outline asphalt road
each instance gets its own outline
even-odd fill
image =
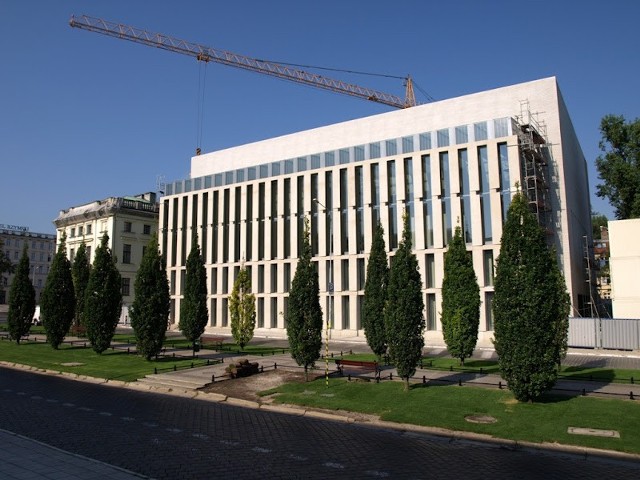
[[[524,450],[511,450],[481,443],[457,441],[311,418],[301,417],[202,401],[79,382],[58,377],[0,368],[0,428],[31,438],[62,449],[158,479],[322,479],[329,478],[476,479],[497,478],[540,479],[640,479],[640,464]]]

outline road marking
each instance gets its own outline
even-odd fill
[[[332,462],[325,462],[323,465],[323,466],[336,469],[343,469],[345,468],[344,465],[338,463]]]
[[[157,423],[149,422],[143,422],[143,425],[148,427],[153,428],[158,427],[158,425]]]
[[[308,457],[293,454],[289,454],[288,457],[294,460],[300,461],[304,461],[308,460]]]
[[[367,470],[369,471],[365,471],[365,474],[372,476],[381,478],[385,478],[389,476],[389,474],[390,473],[381,471],[373,470]]]
[[[75,407],[76,405],[72,403],[66,402],[62,404],[63,406],[68,407]]]
[[[99,415],[108,417],[112,416],[112,413],[104,411],[100,412],[99,411]]]
[[[17,395],[21,396],[25,396],[27,394],[24,392],[17,392]]]
[[[126,417],[121,417],[121,420],[126,421],[135,421],[135,418],[131,417],[128,417],[124,416]]]
[[[239,444],[239,442],[226,440],[220,440],[220,443],[224,445],[233,446],[238,446]]]
[[[251,450],[258,453],[270,453],[272,450],[260,447],[255,447]]]
[[[8,388],[6,388],[2,391],[8,393],[14,392],[13,391],[13,390]]]
[[[85,407],[79,407],[79,410],[87,412],[91,412],[95,410],[93,408]]]
[[[41,400],[43,397],[36,395],[29,397],[34,400]]]
[[[166,431],[173,433],[181,433],[182,431],[181,429],[175,428],[166,428]]]
[[[193,433],[192,435],[193,437],[205,440],[209,438],[209,436],[205,434],[197,433]]]

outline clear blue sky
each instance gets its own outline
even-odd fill
[[[71,14],[83,14],[124,23],[249,56],[278,61],[398,75],[411,74],[420,87],[438,100],[556,75],[588,163],[593,210],[612,217],[612,208],[595,194],[600,118],[611,112],[634,120],[640,113],[639,3],[633,0],[591,1],[437,1],[327,0],[316,2],[296,0],[172,1],[0,0],[0,223],[27,226],[34,232],[54,232],[53,221],[59,210],[106,197],[154,191],[158,174],[171,181],[187,177],[197,138],[199,63],[188,57],[68,27]],[[388,107],[211,63],[207,68],[202,149],[206,152],[324,125],[389,111]],[[328,73],[334,77],[403,96],[402,80]]]

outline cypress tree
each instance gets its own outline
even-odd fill
[[[529,208],[527,198],[519,191],[513,198],[503,230],[500,253],[497,261],[493,307],[495,321],[494,342],[502,375],[518,401],[532,401],[553,387],[557,379],[558,364],[566,352],[569,300],[563,276],[560,271],[553,250],[547,246],[544,232]]]
[[[399,376],[405,380],[405,391],[409,390],[409,378],[414,375],[418,363],[421,357],[424,344],[424,338],[425,320],[423,315],[424,305],[422,297],[422,283],[416,256],[411,251],[412,244],[408,216],[406,209],[403,218],[404,227],[401,242],[391,263],[387,293],[387,300],[384,312],[385,326],[391,360],[395,366]]]
[[[203,259],[201,255],[196,235],[193,234],[191,250],[187,258],[185,279],[184,296],[180,306],[180,313],[179,328],[187,340],[192,343],[193,349],[195,355],[195,346],[196,342],[204,332],[208,319],[207,296],[207,284],[206,271]]]
[[[32,323],[36,305],[35,302],[35,290],[29,277],[30,266],[27,243],[25,242],[21,256],[9,292],[9,307],[7,321],[10,338],[14,340],[19,344],[21,337],[28,334]]]
[[[368,344],[379,360],[387,351],[387,342],[385,330],[383,313],[387,295],[387,288],[389,277],[389,271],[382,226],[379,221],[374,232],[370,255],[368,260],[362,310],[362,323]]]
[[[137,352],[148,360],[160,353],[164,343],[170,307],[170,294],[164,259],[159,250],[157,235],[154,234],[145,251],[135,279],[135,297],[129,312],[136,339]]]
[[[87,329],[87,335],[95,352],[100,354],[108,348],[113,338],[118,321],[121,314],[122,304],[122,281],[110,248],[108,246],[109,236],[105,233],[102,238],[100,246],[96,250],[86,290],[84,310],[83,314]]]
[[[253,337],[255,326],[255,295],[251,293],[251,281],[247,269],[243,266],[240,270],[229,299],[229,309],[231,321],[232,336],[240,348],[243,349]]]
[[[319,298],[319,284],[318,275],[312,263],[312,250],[310,242],[310,233],[309,220],[305,218],[302,247],[298,261],[289,296],[289,306],[287,322],[287,333],[292,357],[297,364],[304,367],[305,378],[308,382],[308,370],[314,366],[316,360],[320,359],[320,351],[322,343],[322,311]]]
[[[72,269],[72,274],[75,297],[75,308],[74,325],[79,326],[84,324],[83,319],[83,315],[85,295],[85,291],[88,283],[90,272],[90,265],[84,240],[79,247],[74,258]]]
[[[441,316],[443,335],[448,351],[452,357],[459,359],[462,366],[465,359],[471,356],[476,346],[479,326],[480,300],[479,287],[473,265],[471,254],[467,251],[462,235],[461,227],[457,225],[454,236],[444,257],[444,276],[442,286],[442,312]]]
[[[63,232],[60,244],[52,262],[41,297],[41,315],[48,343],[56,350],[60,345],[69,331],[74,318],[75,308],[75,297],[71,266],[66,253],[66,236]]]

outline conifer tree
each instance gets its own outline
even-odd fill
[[[60,345],[69,331],[74,318],[75,308],[75,297],[71,267],[66,251],[66,236],[63,232],[60,244],[52,262],[41,297],[41,315],[48,343],[56,350]]]
[[[195,356],[195,350],[196,342],[204,332],[208,321],[207,294],[207,282],[206,271],[195,233],[192,238],[192,243],[191,250],[187,258],[184,291],[184,296],[180,306],[180,313],[179,328],[187,340],[192,343]]]
[[[362,311],[362,324],[368,344],[379,360],[387,352],[387,342],[384,321],[384,308],[386,300],[389,275],[388,263],[382,225],[379,221],[374,232],[367,268]]]
[[[416,256],[411,252],[412,244],[408,215],[405,209],[403,217],[404,228],[401,242],[391,263],[387,293],[387,300],[384,313],[385,325],[390,357],[397,370],[399,376],[405,380],[405,390],[409,390],[409,378],[414,375],[418,363],[421,357],[424,344],[424,338],[425,320],[423,315],[424,305],[422,297],[422,283]]]
[[[110,248],[108,246],[109,236],[105,233],[102,238],[100,246],[96,248],[93,262],[85,294],[84,319],[87,329],[87,335],[94,351],[100,354],[108,348],[113,338],[118,321],[121,314],[122,304],[122,280]]]
[[[131,322],[136,338],[136,346],[138,354],[149,360],[161,352],[165,338],[170,308],[170,294],[164,259],[159,250],[157,235],[154,234],[145,251],[135,279],[135,296],[134,301],[129,311]]]
[[[83,319],[85,292],[88,283],[90,272],[90,265],[84,240],[80,245],[75,255],[72,267],[72,274],[75,297],[75,308],[74,323],[76,327],[84,324]]]
[[[10,338],[14,340],[19,344],[21,337],[28,334],[32,323],[36,305],[35,302],[35,290],[29,277],[30,266],[27,243],[25,242],[21,257],[17,266],[14,278],[11,284],[9,294],[9,307],[7,319],[8,327]]]
[[[461,227],[457,225],[454,236],[444,257],[444,276],[442,286],[442,312],[441,316],[443,335],[449,354],[464,364],[464,360],[473,354],[477,341],[479,325],[480,301],[479,287],[473,266],[471,254],[467,251],[462,235]]]
[[[532,401],[553,387],[557,379],[558,363],[566,352],[569,300],[563,276],[560,272],[554,252],[547,246],[544,232],[529,208],[527,198],[519,191],[512,200],[503,230],[500,253],[497,261],[493,307],[495,323],[494,342],[503,378],[507,381],[508,387],[519,401]]]
[[[289,296],[289,307],[287,321],[287,333],[292,357],[297,364],[304,367],[305,378],[308,382],[308,370],[314,366],[316,360],[320,359],[320,351],[322,343],[322,312],[319,297],[319,284],[318,275],[312,263],[312,250],[310,242],[310,232],[309,221],[305,217],[302,247],[298,261]]]
[[[240,270],[236,279],[229,301],[229,308],[231,323],[232,336],[240,348],[243,349],[253,337],[255,326],[255,295],[251,293],[251,281],[247,269],[243,266]]]

